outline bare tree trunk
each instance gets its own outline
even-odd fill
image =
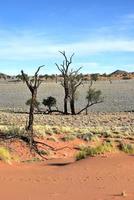
[[[73,98],[72,100],[71,98],[70,103],[71,114],[73,115],[77,114],[75,112],[75,103]]]
[[[29,121],[27,129],[29,133],[30,139],[30,145],[32,148],[33,140],[33,129],[34,115],[35,104],[37,93],[36,89],[34,92],[33,90],[32,97],[30,106],[29,117]]]
[[[29,115],[29,119],[28,124],[26,128],[29,138],[30,142],[30,146],[31,150],[33,148],[34,138],[33,131],[34,115],[35,104],[37,95],[37,90],[39,86],[41,83],[41,81],[38,75],[39,70],[44,66],[39,66],[36,72],[35,72],[33,80],[30,80],[28,76],[23,72],[23,70],[21,71],[22,77],[22,78],[26,84],[30,91],[32,96],[31,101]]]
[[[64,100],[64,114],[66,114],[67,116],[68,112],[68,100],[69,92],[68,85],[68,81],[66,80],[65,79],[64,86],[65,95]]]
[[[66,114],[68,114],[67,102],[67,98],[65,96],[64,101],[64,114],[68,115]]]
[[[65,95],[64,98],[64,114],[66,114],[67,116],[68,112],[68,106],[69,90],[69,84],[68,86],[69,78],[69,66],[71,65],[73,56],[75,55],[73,53],[70,58],[71,59],[68,59],[65,53],[65,51],[61,52],[60,50],[60,52],[63,56],[64,58],[63,63],[59,66],[57,63],[56,65],[58,69],[61,73],[63,78],[63,82],[62,85],[64,88]]]

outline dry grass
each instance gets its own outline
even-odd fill
[[[69,150],[65,149],[57,156],[65,155],[67,151],[71,151],[71,147],[73,153],[66,154],[68,155],[75,156],[76,152],[78,152],[77,159],[86,158],[88,155],[93,156],[115,150],[109,145],[114,144],[118,147],[120,146],[120,150],[121,150],[127,153],[133,154],[134,150],[132,144],[134,140],[134,117],[133,113],[92,113],[92,115],[84,116],[86,115],[76,116],[49,115],[45,116],[46,115],[35,115],[34,134],[38,139],[53,145],[57,148],[63,147],[69,145]],[[23,115],[0,112],[0,131],[10,135],[15,134],[25,134],[25,127],[27,115]],[[82,144],[86,145],[83,147],[76,148],[76,146]],[[55,155],[48,155],[45,150],[44,155],[50,157]],[[1,142],[1,147],[3,144]],[[122,143],[122,145],[119,144]]]
[[[109,142],[105,142],[95,147],[92,147],[88,146],[80,149],[80,150],[76,155],[76,160],[78,160],[86,158],[88,156],[94,156],[106,153],[107,152],[111,152],[115,150],[115,146],[114,143]]]

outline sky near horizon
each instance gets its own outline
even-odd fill
[[[11,74],[19,74],[21,69],[24,69],[26,73],[32,74],[39,65],[45,65],[41,72],[43,74],[59,73],[54,63],[62,63],[63,58],[58,51],[65,51],[69,57],[73,53],[75,53],[72,67],[79,67],[83,66],[82,71],[84,73],[105,73],[103,72],[109,73],[117,69],[130,71],[134,71],[134,0],[113,0],[111,1],[105,0],[30,0],[1,0],[0,3],[0,72]]]

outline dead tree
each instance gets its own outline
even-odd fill
[[[68,106],[69,90],[69,83],[68,85],[69,81],[69,68],[72,62],[72,59],[74,55],[73,53],[69,59],[68,59],[64,50],[62,53],[61,51],[59,52],[63,55],[64,59],[62,64],[60,65],[59,66],[56,62],[56,65],[58,69],[61,73],[63,78],[62,87],[63,85],[65,95],[64,96],[64,114],[68,114]]]
[[[38,74],[40,70],[43,66],[39,66],[37,70],[32,78],[32,80],[29,79],[23,71],[23,69],[21,72],[23,79],[25,82],[31,93],[31,100],[30,105],[29,118],[28,123],[26,127],[26,131],[28,132],[30,142],[30,146],[32,149],[33,141],[34,141],[33,138],[33,130],[34,116],[34,112],[36,101],[37,94],[37,90],[41,83],[41,81],[38,75]]]

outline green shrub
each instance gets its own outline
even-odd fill
[[[76,159],[77,161],[83,159],[85,159],[87,156],[87,152],[85,151],[79,151],[76,155]]]
[[[45,155],[49,155],[51,153],[49,151],[45,150],[40,150],[40,152],[39,150],[40,154]]]
[[[8,127],[5,131],[5,133],[8,135],[23,135],[25,131],[23,130],[25,129],[15,126],[12,126]]]
[[[113,150],[114,146],[114,144],[110,142],[105,142],[100,145],[96,147],[85,147],[81,148],[81,149],[76,155],[76,160],[79,160],[87,157],[88,156],[95,156],[100,154],[104,154],[106,152],[111,152]]]
[[[48,107],[49,111],[51,111],[51,108],[56,106],[56,99],[54,97],[50,96],[48,97],[46,98],[48,99],[43,99],[42,105],[43,103],[43,105]]]
[[[34,106],[37,107],[40,105],[40,102],[39,102],[36,100],[35,99]],[[28,106],[31,104],[31,100],[33,99],[28,99],[25,104]]]
[[[67,141],[71,141],[75,139],[76,137],[76,136],[72,134],[69,134],[65,135],[63,138],[62,136],[62,140],[66,142]]]
[[[7,163],[11,164],[11,157],[10,153],[8,149],[4,147],[0,147],[0,160],[1,160]]]
[[[109,130],[105,131],[102,133],[102,135],[103,137],[108,138],[108,137],[112,138],[114,136],[112,132]]]
[[[87,92],[86,99],[88,102],[89,103],[94,103],[92,102],[96,103],[101,100],[101,94],[102,94],[100,90],[96,90],[89,87],[88,91]]]
[[[93,134],[89,132],[87,133],[86,133],[82,135],[81,134],[81,139],[85,140],[86,141],[91,141],[91,140],[93,136]]]
[[[120,143],[119,148],[120,150],[126,153],[130,154],[134,154],[134,144],[130,144]]]
[[[53,142],[57,142],[58,140],[59,139],[54,136],[51,136],[46,139]]]
[[[94,133],[88,132],[84,133],[78,133],[76,134],[77,138],[81,139],[85,141],[98,141],[99,140],[98,136],[93,134]]]

